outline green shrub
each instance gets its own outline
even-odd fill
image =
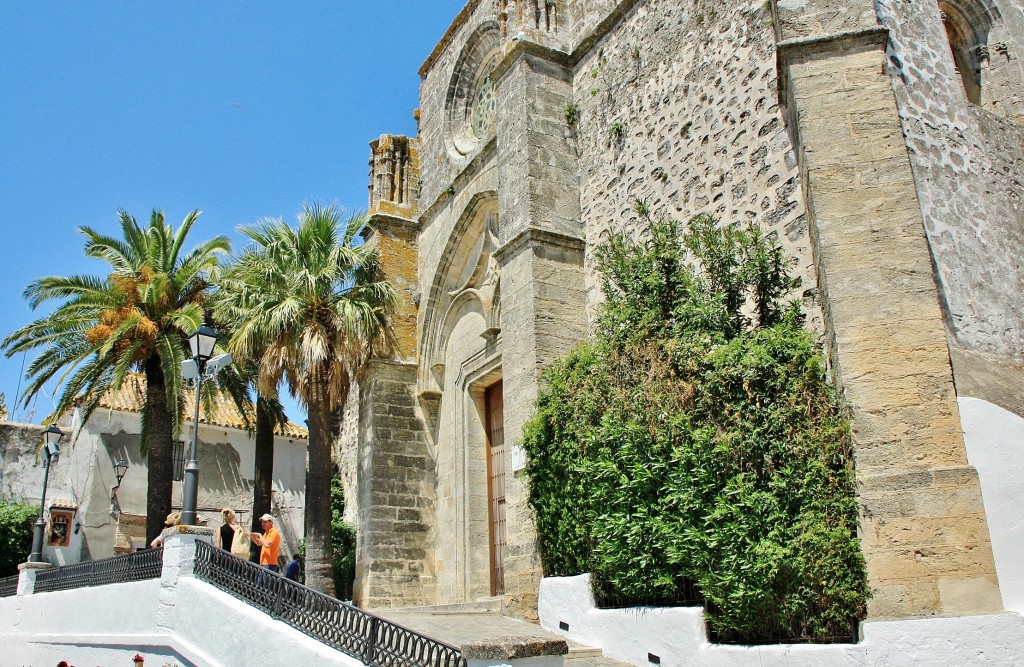
[[[0,506],[0,577],[12,576],[18,574],[18,565],[26,561],[32,548],[33,532],[35,521],[38,516],[38,507],[25,503],[18,503],[2,502]]]
[[[356,532],[353,526],[344,521],[343,517],[345,506],[344,493],[340,478],[336,474],[331,481],[332,522],[333,574],[335,586],[335,594],[338,599],[351,599],[355,573],[356,551]]]
[[[798,283],[782,250],[756,227],[718,226],[707,216],[695,218],[684,235],[675,222],[653,223],[649,238],[641,244],[615,234],[597,253],[605,299],[597,318],[597,337],[545,372],[546,389],[525,432],[531,504],[535,511],[545,574],[563,576],[592,571],[596,598],[606,604],[670,604],[688,599],[688,584],[695,582],[708,603],[708,623],[718,641],[762,642],[780,638],[814,641],[849,636],[851,625],[864,614],[867,594],[865,567],[856,534],[857,518],[849,427],[827,378],[823,356],[804,326],[798,305],[780,302]]]

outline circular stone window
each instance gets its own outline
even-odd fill
[[[449,149],[455,157],[465,157],[493,134],[497,107],[497,90],[493,74],[499,58],[499,35],[496,23],[489,22],[480,26],[469,39],[458,60],[449,86],[446,104],[446,118],[445,127]]]
[[[492,56],[480,69],[480,73],[473,87],[470,123],[471,132],[478,140],[485,138],[492,128],[495,119],[496,103],[496,94],[494,82],[492,78],[496,63],[496,58]]]

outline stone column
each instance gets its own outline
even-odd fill
[[[163,542],[162,570],[160,580],[161,586],[158,600],[157,625],[161,632],[173,635],[178,623],[176,607],[177,587],[179,579],[193,576],[197,541],[204,541],[212,544],[213,530],[207,527],[182,525],[167,528],[162,532]]]
[[[17,596],[33,595],[36,577],[39,572],[52,568],[54,566],[47,562],[26,562],[18,565],[19,575],[17,590]]]
[[[435,601],[431,532],[434,502],[434,461],[428,450],[425,430],[415,411],[416,364],[407,362],[379,359],[372,362],[360,389],[360,421],[357,470],[359,514],[357,533],[357,561],[353,600],[359,606],[368,608],[417,606],[431,604]]]
[[[780,86],[796,140],[833,369],[840,392],[852,411],[862,539],[872,593],[867,612],[872,619],[994,612],[1002,608],[978,477],[967,461],[933,267],[895,98],[886,68],[887,31],[877,26],[871,0],[809,0],[799,3],[778,1],[775,10],[779,36]]]
[[[563,55],[523,41],[508,54],[497,70],[500,77],[497,135],[497,150],[503,164],[499,186],[499,221],[503,246],[494,254],[500,266],[501,284],[500,324],[502,340],[502,376],[505,396],[504,425],[506,448],[506,509],[507,547],[504,560],[505,608],[509,614],[535,620],[541,570],[533,514],[527,503],[526,480],[516,468],[520,460],[522,428],[531,414],[542,370],[586,338],[587,329],[583,267],[585,245],[580,214],[577,162],[565,138],[564,108],[571,98],[571,74]]]

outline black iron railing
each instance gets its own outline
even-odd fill
[[[32,593],[50,592],[77,588],[135,581],[161,577],[163,549],[150,549],[119,556],[65,566],[38,572]]]
[[[19,575],[7,576],[9,577],[0,578],[0,597],[9,597],[17,594],[17,590],[19,578]]]
[[[313,590],[204,542],[196,542],[195,576],[239,598],[312,637],[367,664],[378,667],[467,667],[459,649],[373,615],[348,604]]]

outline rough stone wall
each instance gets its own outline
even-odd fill
[[[880,21],[890,30],[889,65],[917,186],[924,221],[944,299],[946,323],[952,345],[1000,356],[1019,363],[1024,357],[1024,259],[1019,251],[1024,242],[1024,127],[968,102],[954,64],[936,1],[878,0]],[[990,43],[990,59],[1009,60],[1020,88],[1024,92],[1024,73],[1018,60],[1024,51],[1024,25],[1019,2],[994,2],[1002,10],[1007,50],[1003,55]],[[1024,101],[1019,94],[1017,114],[1024,118]]]
[[[646,203],[652,217],[686,220],[699,213],[711,213],[724,222],[755,222],[777,235],[789,254],[794,256],[807,294],[813,297],[815,281],[807,237],[807,225],[795,158],[779,104],[772,18],[764,3],[750,0],[700,0],[692,3],[652,0],[636,4],[614,31],[596,45],[575,68],[573,103],[577,104],[578,123],[563,122],[563,129],[579,158],[582,186],[580,201],[588,246],[588,265],[597,246],[612,229],[644,232],[648,224],[633,208],[637,199]],[[591,306],[599,299],[599,286],[593,271],[588,271],[588,293]],[[811,299],[804,303],[814,329],[820,329],[820,314]]]

